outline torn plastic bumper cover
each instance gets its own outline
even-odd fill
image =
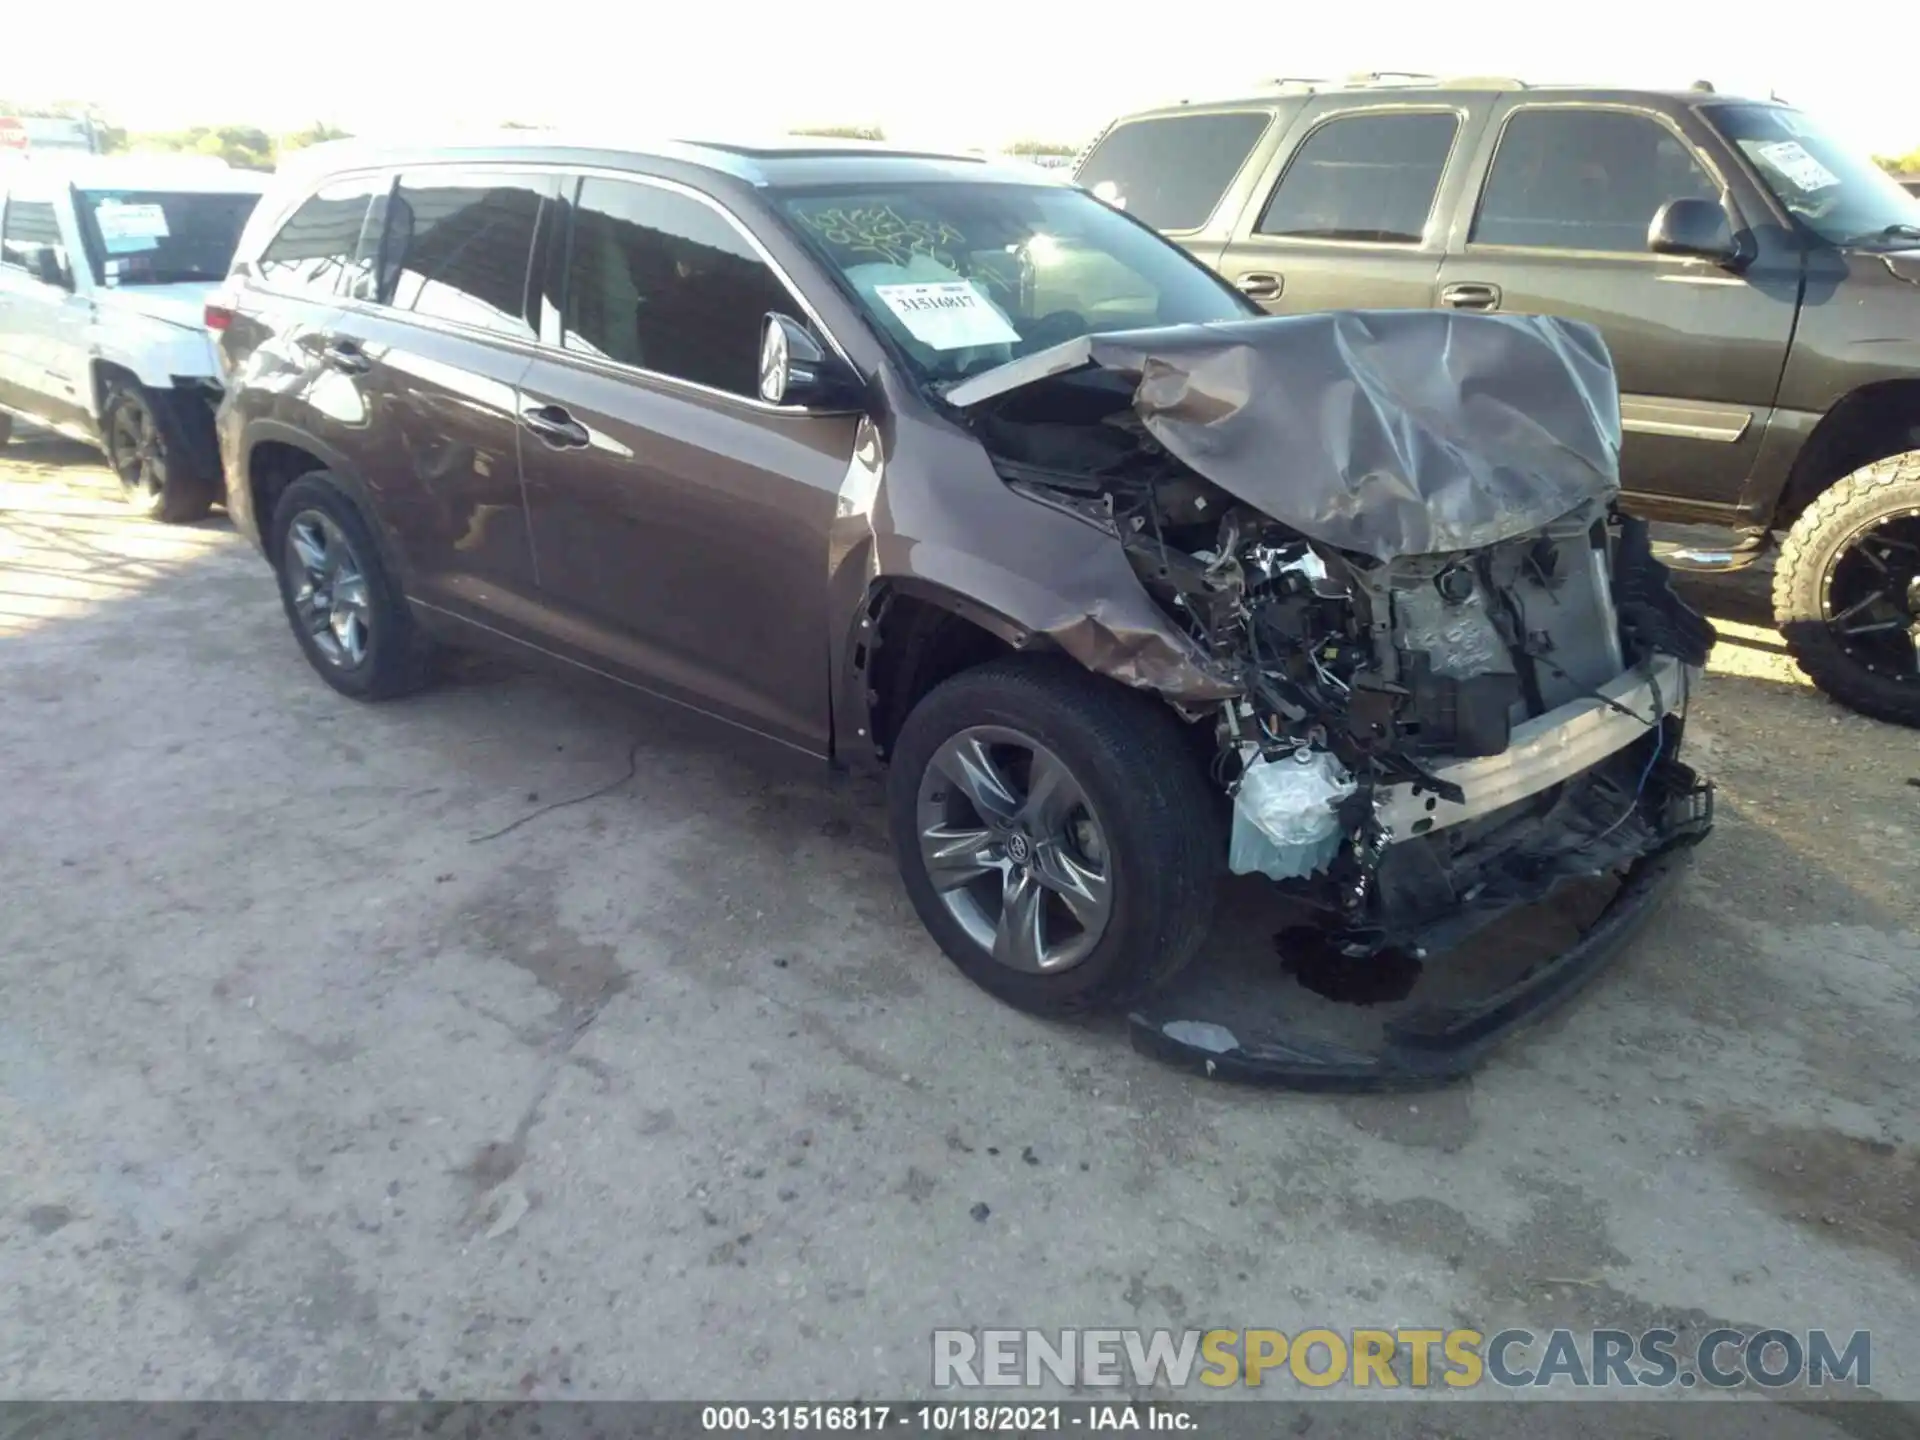
[[[1502,988],[1468,1003],[1415,1009],[1386,1023],[1382,1045],[1368,1049],[1303,1038],[1290,1022],[1288,988],[1272,977],[1257,987],[1222,986],[1217,975],[1199,974],[1150,1000],[1130,1016],[1130,1033],[1136,1050],[1212,1078],[1293,1089],[1350,1092],[1429,1089],[1466,1077],[1500,1044],[1576,995],[1635,939],[1681,878],[1694,846],[1710,826],[1711,789],[1695,798],[1696,815],[1668,847],[1639,861],[1629,870],[1604,910],[1575,943]]]

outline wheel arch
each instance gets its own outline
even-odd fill
[[[380,551],[381,560],[404,587],[408,575],[400,551],[374,505],[371,492],[355,466],[341,453],[297,428],[272,421],[258,421],[248,427],[242,452],[241,469],[262,551],[271,563],[279,564],[271,520],[280,496],[295,479],[314,470],[324,470],[358,509]]]
[[[931,689],[962,671],[1014,654],[1056,650],[1052,642],[1000,612],[944,585],[914,577],[885,577],[871,583],[847,652],[851,682],[845,691],[858,702],[852,713],[863,722],[841,747],[886,760],[908,714]]]
[[[105,414],[108,395],[116,384],[125,383],[142,389],[148,385],[133,368],[117,360],[104,357],[96,357],[90,364],[90,403],[93,416],[103,437],[105,433]]]
[[[1794,460],[1771,520],[1774,528],[1789,528],[1823,491],[1845,476],[1873,462],[1920,447],[1920,377],[1876,381],[1849,392],[1823,415]]]

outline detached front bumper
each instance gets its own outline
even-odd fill
[[[1617,874],[1619,885],[1570,942],[1521,969],[1519,955],[1478,994],[1460,997],[1457,986],[1442,984],[1443,1003],[1411,1003],[1380,1025],[1377,1041],[1362,1045],[1308,1033],[1299,1022],[1306,995],[1273,956],[1265,965],[1200,965],[1142,1004],[1129,1019],[1136,1049],[1210,1077],[1302,1090],[1349,1092],[1430,1088],[1467,1076],[1502,1041],[1572,997],[1631,942],[1677,883],[1696,843],[1711,830],[1713,788],[1676,760],[1654,754],[1633,803],[1642,829],[1626,854],[1596,848],[1586,866],[1572,862],[1509,913],[1567,925],[1553,903],[1584,875]],[[1457,804],[1405,785],[1379,792],[1376,803],[1394,841],[1418,843],[1433,830],[1488,816],[1609,762],[1682,704],[1694,676],[1679,661],[1661,656],[1653,665],[1626,673],[1599,694],[1570,703],[1516,730],[1510,748],[1498,756],[1459,761],[1435,773],[1461,786],[1465,798]],[[1377,960],[1363,955],[1346,962],[1361,968]]]
[[[1131,1039],[1137,1050],[1212,1078],[1307,1091],[1354,1092],[1431,1089],[1466,1077],[1509,1036],[1548,1015],[1594,979],[1639,933],[1676,884],[1693,854],[1688,844],[1650,857],[1635,865],[1600,916],[1573,945],[1504,988],[1465,1004],[1416,1008],[1385,1024],[1382,1044],[1369,1050],[1298,1037],[1288,1030],[1293,984],[1277,970],[1256,995],[1244,985],[1226,987],[1203,976],[1153,1000],[1130,1016]]]

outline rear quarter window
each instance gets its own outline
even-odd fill
[[[1251,111],[1150,117],[1117,123],[1096,145],[1076,172],[1076,183],[1158,230],[1176,232],[1195,230],[1206,224],[1231,182],[1274,119],[1268,111]]]
[[[362,260],[369,215],[376,195],[384,192],[385,182],[370,175],[330,181],[293,211],[250,268],[261,284],[276,291],[316,298],[329,298],[344,292]]]

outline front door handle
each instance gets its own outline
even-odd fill
[[[590,444],[590,437],[586,427],[575,421],[564,407],[556,405],[541,405],[522,410],[520,417],[522,425],[549,444],[559,448],[579,448]]]
[[[1284,278],[1275,272],[1245,272],[1234,281],[1235,286],[1250,299],[1262,302],[1279,298],[1283,292]]]
[[[1497,285],[1475,282],[1460,282],[1443,286],[1439,294],[1439,301],[1442,306],[1464,310],[1489,311],[1498,309],[1501,299],[1501,291]]]
[[[355,374],[366,373],[371,367],[371,362],[355,340],[341,338],[328,341],[322,348],[322,359],[328,366],[344,373]]]

